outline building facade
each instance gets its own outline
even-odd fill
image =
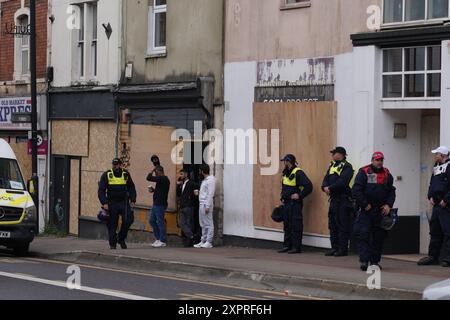
[[[18,123],[13,119],[20,114],[31,114],[30,68],[29,23],[30,15],[29,2],[24,0],[1,0],[0,5],[0,113],[0,138],[5,139],[11,146],[17,156],[24,178],[29,179],[32,175],[31,144],[28,133],[31,129],[31,123]],[[38,171],[40,191],[40,205],[39,209],[40,215],[40,231],[44,229],[48,206],[48,162],[47,158],[48,146],[47,119],[47,80],[46,76],[49,44],[48,39],[48,0],[36,1],[36,22],[37,34],[36,39],[37,83],[37,93],[38,133],[40,137],[38,149]]]
[[[118,86],[120,78],[121,45],[122,33],[121,17],[122,1],[116,0],[82,1],[52,0],[50,13],[51,47],[49,67],[53,74],[49,89],[49,129],[51,133],[51,165],[50,174],[51,178],[50,199],[50,222],[62,231],[80,236],[90,235],[97,225],[96,215],[100,207],[97,196],[98,182],[102,173],[111,167],[111,161],[117,153],[116,141],[118,124],[116,114],[116,105],[114,99],[114,91]]]
[[[148,224],[148,212],[152,205],[152,198],[148,191],[148,183],[145,178],[153,166],[150,161],[151,155],[157,155],[171,182],[166,220],[169,234],[179,234],[179,213],[176,197],[176,182],[181,168],[189,169],[192,180],[199,180],[199,166],[202,162],[202,152],[209,141],[202,135],[207,129],[223,129],[223,28],[224,4],[222,0],[213,1],[203,0],[180,1],[170,0],[152,0],[140,1],[126,0],[123,5],[123,37],[120,86],[116,93],[120,123],[119,138],[119,153],[135,178],[138,191],[138,208],[135,212],[136,221],[132,228],[139,230],[151,230]],[[212,172],[217,178],[215,209],[217,242],[220,243],[222,227],[223,207],[222,176],[223,166],[219,163],[211,163]],[[181,141],[175,130],[182,132],[183,140]],[[201,156],[197,159],[194,155],[194,149]],[[172,161],[175,153],[179,161]]]
[[[448,1],[425,0],[412,2],[407,0],[348,1],[334,0],[289,1],[253,0],[228,0],[226,5],[225,60],[225,129],[280,129],[280,153],[296,153],[302,167],[312,178],[315,188],[312,196],[306,200],[304,215],[305,223],[305,244],[320,247],[330,247],[327,224],[326,197],[320,192],[320,184],[329,162],[329,149],[335,145],[344,145],[349,153],[349,160],[356,169],[369,163],[371,154],[378,149],[386,154],[386,165],[395,177],[400,223],[391,234],[385,251],[401,253],[425,251],[428,244],[428,218],[430,214],[426,193],[433,164],[433,158],[430,151],[438,145],[450,143],[450,134],[445,130],[449,120],[447,78],[449,73],[448,28],[445,22],[449,19]],[[224,236],[275,241],[283,241],[280,227],[270,221],[270,212],[278,203],[281,167],[277,175],[260,178],[259,166],[226,164],[224,171]]]
[[[168,233],[176,235],[180,234],[175,187],[179,171],[184,163],[176,164],[172,161],[172,150],[181,143],[171,135],[178,128],[193,135],[185,140],[186,145],[203,148],[203,130],[223,126],[222,108],[223,48],[223,2],[199,0],[191,1],[154,1],[114,0],[80,1],[54,0],[52,4],[51,68],[55,74],[49,90],[49,114],[51,133],[52,185],[50,199],[53,221],[58,227],[72,234],[92,238],[104,237],[107,229],[95,219],[100,206],[97,196],[98,181],[102,173],[110,168],[113,156],[122,158],[137,187],[138,196],[132,235],[142,240],[149,238],[151,229],[148,220],[152,202],[146,177],[153,167],[150,161],[151,155],[158,155],[171,181],[167,218]],[[222,217],[221,190],[218,186],[216,209],[218,217]],[[198,178],[198,164],[187,165],[192,171],[193,178]],[[212,167],[220,182],[222,169],[218,164]],[[200,137],[196,141],[193,137],[195,124],[199,127]],[[186,152],[180,149],[181,157],[187,157]],[[219,231],[221,218],[218,218]]]

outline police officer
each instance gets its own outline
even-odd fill
[[[120,159],[116,158],[112,161],[113,169],[102,174],[99,184],[98,197],[104,209],[109,211],[109,220],[107,225],[109,236],[110,249],[116,249],[117,242],[119,243],[122,249],[128,248],[125,242],[129,228],[134,220],[133,210],[136,202],[136,190],[132,179],[128,171],[120,167],[122,163]],[[120,231],[118,235],[116,234],[118,225],[119,215],[122,217],[122,223]]]
[[[442,146],[437,149],[431,152],[436,155],[436,163],[434,167],[428,193],[428,198],[433,207],[432,216],[430,222],[430,236],[431,236],[428,256],[422,259],[418,262],[418,266],[438,264],[441,250],[444,241],[444,237],[447,237],[447,255],[441,265],[445,267],[450,267],[450,170],[449,147]]]
[[[312,183],[306,175],[297,165],[296,159],[294,155],[288,154],[280,161],[284,161],[285,167],[283,174],[282,183],[281,200],[284,205],[284,241],[283,248],[277,252],[293,254],[301,253],[303,230],[303,217],[302,215],[303,201],[308,195],[312,193],[313,187]]]
[[[354,185],[352,189],[352,194],[360,210],[355,221],[354,232],[357,239],[357,245],[359,256],[361,270],[367,271],[369,264],[379,266],[384,242],[387,232],[380,226],[384,216],[388,216],[392,210],[396,197],[395,188],[393,185],[393,178],[388,169],[383,166],[384,162],[384,155],[380,152],[375,152],[372,157],[372,163],[360,169],[355,179]]]
[[[326,193],[330,198],[329,217],[329,225],[331,245],[332,249],[324,255],[331,256],[340,257],[348,255],[348,246],[350,234],[350,216],[353,210],[353,206],[351,198],[351,189],[350,185],[354,172],[352,165],[346,159],[347,153],[344,147],[337,147],[331,151],[332,157],[332,161],[324,178],[322,185],[322,191]]]

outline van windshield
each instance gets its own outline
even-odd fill
[[[17,161],[12,159],[8,159],[0,158],[0,188],[5,189],[25,190],[25,186],[23,180]]]

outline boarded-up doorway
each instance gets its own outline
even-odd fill
[[[165,174],[170,180],[171,183],[168,200],[168,211],[176,211],[176,164],[172,163],[171,154],[172,150],[175,146],[175,142],[171,141],[171,136],[175,128],[171,127],[144,125],[131,125],[131,133],[132,145],[130,155],[130,165],[129,170],[136,186],[137,194],[137,206],[150,207],[153,205],[153,196],[149,193],[148,188],[151,183],[146,180],[147,175],[153,168],[150,159],[152,155],[157,155],[160,159],[161,164],[164,168]]]
[[[329,165],[330,157],[329,151],[336,145],[336,113],[337,109],[336,102],[304,102],[300,103],[254,103],[254,126],[255,130],[264,129],[280,129],[280,151],[281,155],[289,153],[296,155],[300,166],[306,173],[314,185],[314,191],[305,202],[304,215],[304,229],[305,233],[321,235],[328,235],[328,199],[320,190],[321,183],[325,172]],[[260,171],[261,165],[254,165],[253,184],[253,207],[254,227],[281,229],[281,225],[273,222],[270,216],[274,207],[280,204],[281,174],[283,169],[281,164],[279,174],[270,176],[261,176]]]

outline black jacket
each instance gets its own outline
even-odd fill
[[[312,183],[303,170],[299,170],[296,174],[296,187],[287,186],[282,183],[281,199],[286,201],[290,201],[293,194],[299,194],[300,198],[300,201],[303,201],[308,195],[312,193],[313,189]],[[283,177],[289,177],[292,173],[295,167],[290,170],[285,169],[283,172]],[[303,187],[303,190],[300,188]]]
[[[433,171],[428,192],[428,199],[433,198],[437,204],[444,200],[448,204],[450,204],[450,159],[445,164],[441,165],[440,164],[436,164]]]
[[[167,207],[168,205],[168,195],[170,187],[170,181],[168,177],[166,176],[153,176],[151,172],[147,177],[147,181],[154,182],[156,182],[156,185],[155,190],[153,194],[153,204],[159,206],[163,206]]]
[[[125,201],[129,199],[130,202],[136,202],[136,198],[137,196],[135,186],[130,174],[127,170],[122,169],[118,171],[114,171],[114,177],[122,177],[122,170],[125,171],[125,175],[127,176],[127,184],[124,186],[110,186],[108,182],[108,178],[107,176],[109,171],[103,173],[101,177],[99,182],[98,197],[102,205],[107,204],[110,202],[116,202]]]
[[[351,192],[350,183],[353,177],[354,171],[352,166],[349,162],[345,161],[339,161],[335,162],[332,162],[323,180],[322,189],[329,187],[331,194],[330,193],[331,198],[343,196],[351,197]],[[333,167],[337,167],[342,165],[343,166],[341,174],[339,175],[335,173],[330,175],[330,169]]]
[[[180,200],[180,204],[181,208],[192,207],[194,207],[196,203],[196,197],[194,194],[194,190],[198,190],[199,186],[194,182],[190,180],[188,180],[184,189],[185,190],[182,189],[183,185],[178,185],[177,188],[177,196],[178,196]]]
[[[352,190],[352,194],[358,206],[363,209],[367,207],[369,203],[374,208],[380,208],[386,204],[393,208],[396,197],[396,189],[393,185],[393,176],[384,168],[380,170],[375,168],[371,165],[360,169],[356,177]],[[383,183],[377,183],[376,176],[369,181],[368,176],[365,170],[369,170],[369,173],[376,174],[382,174],[382,170],[386,170],[385,179]]]

